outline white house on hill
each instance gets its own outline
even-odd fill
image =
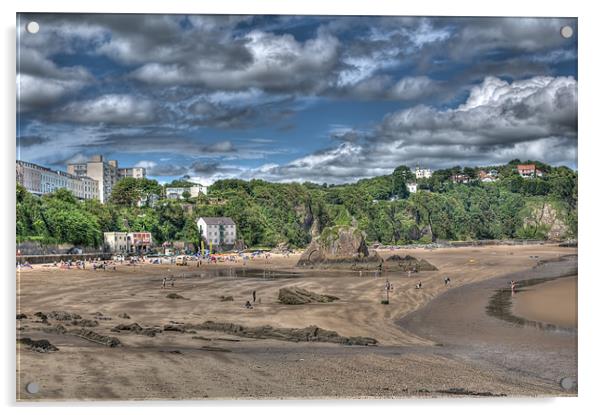
[[[432,175],[432,170],[430,169],[425,168],[421,168],[417,166],[415,170],[415,175],[417,179],[424,178],[430,178]]]

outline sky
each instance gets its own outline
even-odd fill
[[[83,161],[96,153],[118,161],[120,166],[146,166],[148,177],[164,182],[185,176],[205,185],[224,178],[261,179],[277,182],[345,183],[391,173],[398,165],[438,168],[503,164],[513,159],[536,160],[577,169],[577,20],[572,18],[508,18],[308,16],[53,14],[18,14],[17,19],[17,158],[64,171],[67,163]],[[32,19],[39,23],[39,32],[31,35],[24,28]],[[570,25],[575,33],[569,40],[560,35],[560,27]]]

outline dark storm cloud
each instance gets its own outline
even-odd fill
[[[208,174],[212,174],[218,171],[220,167],[220,164],[216,162],[205,162],[197,161],[192,163],[190,167],[190,171],[195,174],[198,175]]]
[[[210,177],[220,174],[239,170],[224,166],[215,161],[206,161],[198,160],[188,164],[184,163],[180,164],[170,163],[158,163],[151,161],[140,161],[136,166],[146,168],[148,175],[162,177],[186,176],[187,178]]]
[[[237,150],[231,141],[226,140],[209,143],[186,137],[170,135],[157,135],[155,136],[143,134],[124,134],[120,135],[109,135],[97,138],[95,142],[88,147],[110,148],[114,151],[128,152],[133,153],[157,153],[187,155],[203,155],[207,154],[222,155],[235,155]]]
[[[30,147],[32,146],[44,144],[49,142],[51,140],[47,137],[39,136],[22,136],[18,138],[17,142],[17,146],[25,148],[26,147]]]

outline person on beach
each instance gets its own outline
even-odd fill
[[[247,300],[245,306],[245,308],[250,309],[254,308],[253,307],[251,303]]]
[[[444,282],[446,286],[451,283],[451,279],[449,277],[445,277]]]
[[[420,281],[419,280],[418,284],[416,284],[415,288],[417,289],[421,289],[422,285],[422,282]]]
[[[516,283],[514,280],[511,280],[510,286],[511,284],[511,290],[513,294],[515,293]]]
[[[256,292],[257,291],[253,290],[252,295],[253,299],[253,303],[257,302],[256,301]]]
[[[161,289],[164,289],[166,287],[166,283],[167,279],[165,276],[162,281],[162,284]]]

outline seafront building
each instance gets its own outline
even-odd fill
[[[235,222],[230,217],[200,217],[197,221],[197,228],[206,242],[214,246],[233,246],[236,241],[236,233],[237,231]]]
[[[104,243],[105,247],[109,252],[116,253],[135,253],[139,254],[144,253],[148,253],[152,247],[153,243],[152,234],[149,232],[104,232]]]
[[[105,246],[110,252],[115,253],[125,253],[129,252],[128,240],[126,232],[104,232],[104,242]]]
[[[26,190],[33,194],[40,195],[50,193],[57,189],[63,188],[71,191],[76,198],[84,200],[100,198],[99,187],[98,181],[85,175],[76,175],[66,172],[54,170],[32,163],[20,160],[16,160],[16,181],[26,188]]]
[[[88,161],[80,163],[70,163],[67,167],[67,172],[76,176],[87,176],[98,181],[99,191],[99,199],[103,204],[108,200],[114,186],[120,178],[125,177],[143,178],[146,177],[146,170],[140,167],[128,168],[119,168],[117,160],[105,160],[102,155],[94,155]]]

